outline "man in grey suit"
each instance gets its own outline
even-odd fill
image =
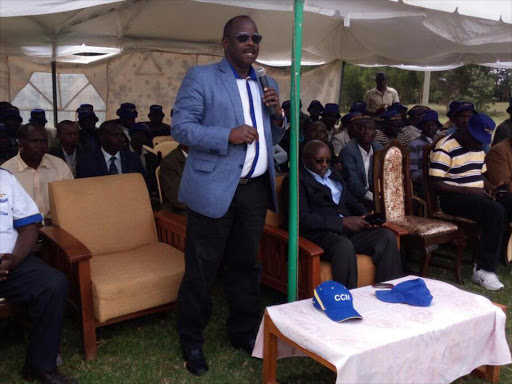
[[[252,65],[258,56],[261,37],[253,20],[247,16],[238,16],[226,22],[222,40],[225,56],[222,61],[209,65],[192,67],[184,78],[175,103],[171,134],[175,140],[190,148],[180,187],[179,198],[188,208],[185,256],[186,267],[178,298],[178,331],[187,369],[194,375],[204,374],[209,369],[201,349],[204,343],[203,332],[209,320],[212,308],[210,292],[222,259],[225,267],[225,289],[230,312],[227,322],[227,331],[233,346],[252,353],[257,329],[261,318],[259,308],[259,281],[261,268],[257,261],[257,252],[264,225],[267,208],[277,209],[273,162],[273,145],[279,143],[285,131],[286,121],[280,105],[276,82],[269,77],[269,87],[264,89],[259,85]],[[277,112],[271,115],[269,107]]]

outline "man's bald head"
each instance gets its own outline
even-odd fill
[[[305,145],[303,149],[303,157],[304,159],[309,158],[314,158],[320,150],[321,148],[325,148],[330,151],[328,146],[323,142],[319,140],[309,140]]]

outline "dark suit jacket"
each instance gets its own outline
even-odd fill
[[[343,165],[343,174],[346,180],[348,189],[357,199],[362,199],[368,191],[366,187],[367,181],[363,160],[357,141],[353,138],[343,147],[340,153],[340,158]],[[368,173],[369,183],[369,190],[373,192],[373,163],[374,157],[372,156]],[[383,148],[377,143],[372,143],[373,150],[374,152]]]
[[[162,159],[160,171],[160,178],[162,193],[162,209],[172,211],[179,214],[186,215],[186,205],[178,200],[178,194],[182,176],[186,161],[186,159],[182,151],[181,146],[179,146]]]
[[[156,197],[158,197],[158,187],[156,179],[156,175],[155,173],[156,169],[160,164],[159,157],[152,153],[148,152],[145,155],[145,170],[146,172],[148,185],[152,194]]]
[[[367,213],[367,209],[350,192],[347,188],[341,175],[332,168],[330,178],[341,182],[343,188],[338,206],[333,202],[331,191],[328,187],[318,183],[305,167],[301,165],[299,171],[299,226],[300,234],[314,242],[316,235],[326,232],[343,233],[343,217],[340,217],[340,212],[344,217],[353,216],[361,216]],[[288,218],[289,186],[288,175],[283,181],[282,192],[283,207]]]
[[[91,153],[83,153],[78,156],[77,154],[77,178],[94,177],[108,175],[108,168],[101,150]],[[135,153],[128,150],[121,150],[121,161],[122,173],[141,173],[146,181],[147,183],[147,176],[138,154]]]

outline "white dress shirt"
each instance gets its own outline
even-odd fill
[[[123,174],[122,169],[120,152],[119,151],[113,156],[117,159],[114,161],[119,173],[119,174]],[[108,153],[102,148],[101,149],[106,163],[107,169],[108,170],[109,170],[111,162],[111,158],[114,157]]]
[[[66,163],[68,164],[72,172],[73,176],[77,177],[76,176],[76,147],[72,155],[68,155],[64,148],[62,146],[61,148],[65,158]]]
[[[362,147],[358,145],[360,151],[362,156],[365,171],[366,177],[366,188],[369,188],[369,169],[371,161],[371,157],[374,155],[373,148],[371,145],[369,152],[366,152]],[[369,190],[368,190],[364,197],[365,199],[373,201],[373,193]]]
[[[238,87],[244,114],[244,121],[246,125],[253,126],[253,125],[250,113],[250,105],[246,82],[249,82],[253,102],[257,128],[259,138],[259,154],[257,163],[254,172],[251,177],[253,178],[264,174],[268,169],[267,147],[265,137],[262,110],[262,96],[259,90],[259,86],[257,82],[249,77],[246,79],[235,78]],[[247,149],[246,156],[241,175],[243,179],[249,172],[253,164],[256,152],[256,141],[247,145]]]

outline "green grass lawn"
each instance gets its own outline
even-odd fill
[[[262,360],[251,358],[243,352],[233,349],[228,341],[224,325],[227,312],[227,305],[223,298],[222,281],[215,286],[213,294],[214,300],[214,312],[209,326],[206,331],[205,354],[211,369],[205,376],[197,378],[189,374],[184,367],[176,330],[176,314],[174,310],[112,325],[98,330],[99,354],[96,360],[89,362],[83,360],[79,323],[70,317],[66,319],[62,345],[64,364],[61,368],[63,372],[75,376],[81,384],[97,384],[160,383],[164,384],[189,383],[260,383],[262,376]],[[283,383],[335,383],[335,374],[309,358],[289,358],[278,361],[278,382]],[[24,383],[19,374],[23,364],[26,344],[9,339],[0,341],[0,383]],[[486,296],[491,300],[512,307],[512,278],[507,267],[500,265],[498,273],[506,288],[500,292],[489,292],[471,283],[471,267],[465,264],[464,271],[465,285],[459,288]],[[286,297],[262,286],[263,309],[267,306],[285,302]],[[429,268],[429,276],[455,285],[453,273],[435,268]],[[500,383],[512,383],[512,366],[502,367]],[[458,384],[482,383],[482,380],[469,376],[456,380]],[[510,318],[507,322],[507,335],[510,345],[512,333],[512,323]]]

